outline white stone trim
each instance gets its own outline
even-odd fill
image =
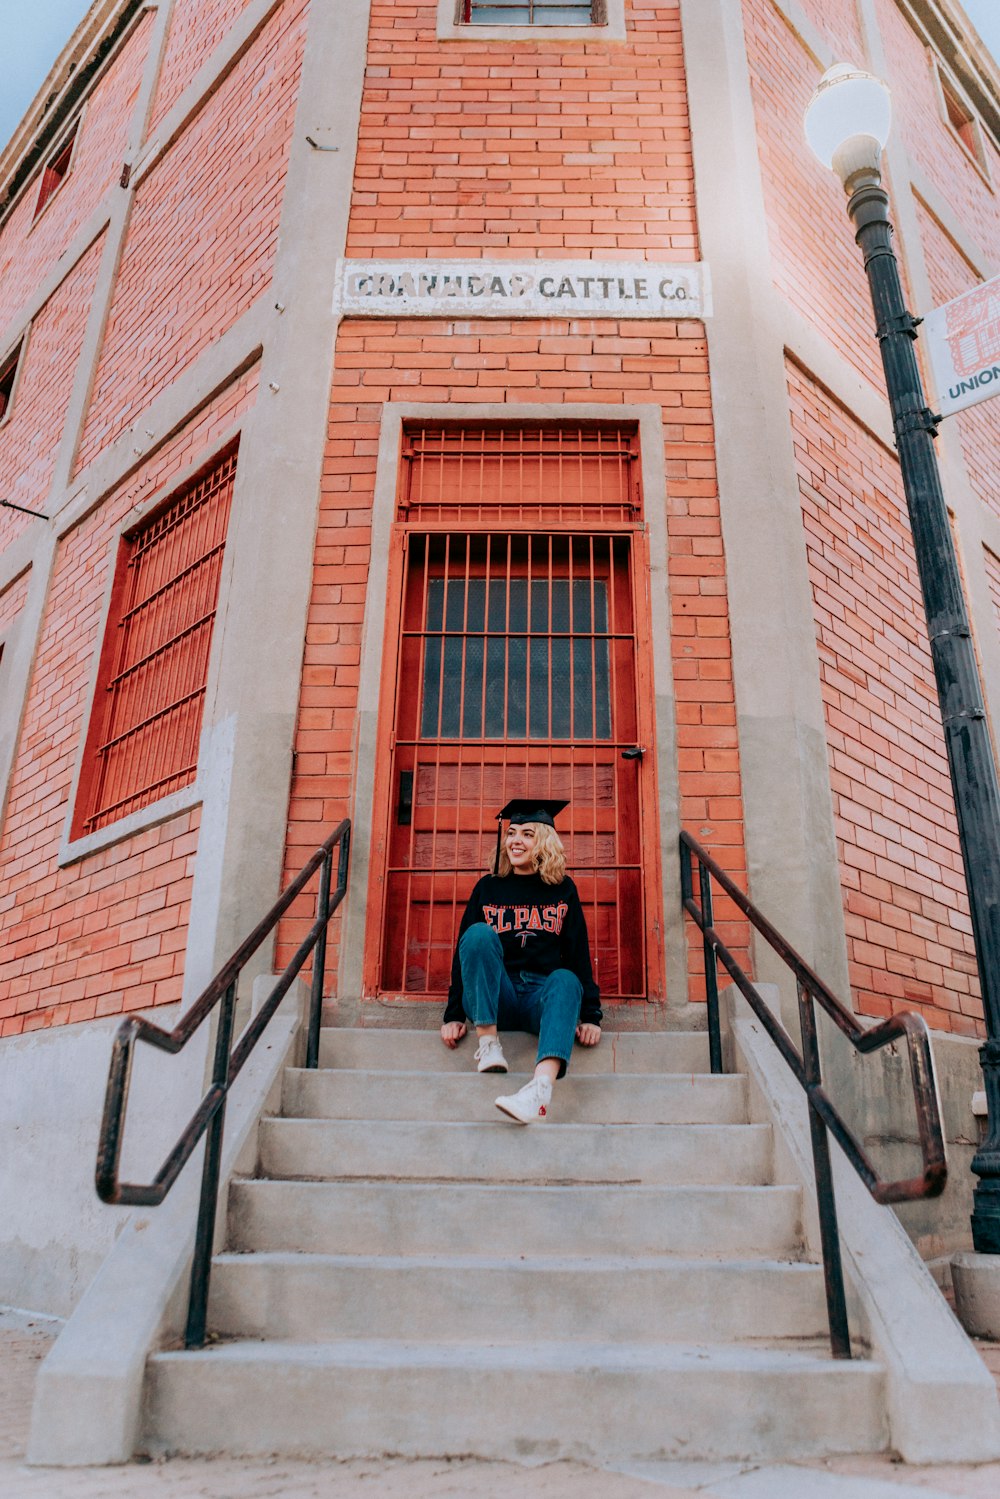
[[[876,1204],[836,1143],[831,1152],[837,1200],[841,1249],[850,1307],[869,1330],[874,1355],[886,1370],[884,1403],[890,1445],[907,1463],[990,1462],[1000,1457],[1000,1409],[992,1376],[964,1333],[892,1210]],[[748,1074],[751,1119],[771,1122],[776,1135],[777,1180],[796,1182],[803,1191],[805,1237],[815,1254],[819,1249],[818,1216],[812,1151],[802,1091],[758,1020],[749,1014],[738,991],[730,987],[719,996],[735,1068]],[[758,984],[771,1008],[778,1007],[775,986]]]
[[[947,69],[944,61],[929,47],[928,54],[934,90],[942,123],[957,146],[976,169],[991,193],[995,190],[983,137],[984,133],[983,126],[975,106],[969,102],[960,83]],[[976,144],[975,149],[970,149],[952,122],[948,110],[946,91],[950,91],[955,97],[957,103],[967,111]]]
[[[371,847],[375,829],[374,788],[380,692],[388,626],[384,604],[387,593],[391,536],[396,516],[402,429],[404,421],[457,421],[472,424],[495,421],[567,424],[599,420],[636,424],[639,431],[645,526],[649,542],[652,703],[657,735],[656,784],[659,812],[661,869],[664,907],[662,921],[667,1007],[673,1011],[687,1012],[687,945],[680,897],[677,733],[670,638],[671,621],[667,564],[667,488],[662,409],[659,404],[527,403],[490,402],[469,404],[388,402],[383,405],[372,510],[371,558],[362,638],[354,759],[355,775],[352,812],[351,897],[345,904],[336,994],[347,999],[363,998],[362,982],[369,909]]]
[[[23,326],[22,331],[13,337],[0,358],[1,369],[16,352],[17,358],[11,390],[6,407],[0,419],[0,431],[4,428],[11,419],[22,379],[28,348],[32,324],[29,322]]]
[[[98,1272],[85,1291],[39,1371],[34,1398],[28,1460],[31,1464],[58,1467],[128,1463],[140,1439],[145,1368],[148,1355],[183,1330],[201,1174],[189,1165],[164,1203],[152,1210],[133,1210]],[[217,1217],[215,1248],[221,1247],[226,1229],[226,1187],[233,1174],[252,1174],[256,1160],[258,1125],[262,1113],[279,1111],[282,1075],[286,1066],[295,1064],[299,1045],[301,990],[296,984],[272,1020],[265,1039],[250,1056],[228,1106],[220,1172],[222,1208]],[[202,1091],[210,1028],[206,1023],[183,1058],[170,1058],[173,1094],[159,1094],[160,1118],[166,1126],[157,1141],[162,1151],[169,1148],[179,1104],[189,1108]],[[131,1100],[131,1110],[145,1103],[147,1121],[151,1099],[140,1096]]]
[[[66,867],[92,854],[125,841],[139,833],[162,824],[201,804],[202,794],[196,778],[191,785],[158,800],[90,834],[72,841],[64,833],[57,858],[57,867]],[[71,813],[76,800],[75,793],[71,805]]]

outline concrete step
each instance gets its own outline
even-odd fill
[[[528,1080],[529,1074],[431,1074],[415,1071],[334,1068],[312,1071],[291,1068],[285,1072],[282,1111],[286,1116],[397,1120],[496,1120],[494,1099],[499,1091],[514,1092]],[[628,1123],[693,1123],[738,1124],[746,1121],[746,1082],[742,1076],[621,1074],[570,1075],[558,1085],[554,1100],[560,1122]]]
[[[324,1179],[353,1178],[539,1182],[631,1182],[651,1184],[763,1184],[770,1179],[772,1139],[770,1125],[619,1125],[542,1123],[523,1128],[497,1114],[497,1123],[321,1120],[272,1118],[263,1120],[259,1133],[260,1175],[287,1178]]]
[[[197,1352],[163,1352],[149,1360],[143,1448],[150,1454],[229,1452],[234,1454],[327,1457],[394,1455],[437,1457],[464,1453],[492,1459],[665,1460],[791,1459],[885,1448],[883,1370],[866,1360],[836,1362],[818,1351],[731,1346],[542,1342],[496,1346],[366,1340],[329,1343],[222,1343]]]
[[[210,1328],[222,1336],[307,1342],[365,1338],[506,1343],[542,1340],[590,1341],[598,1328],[603,1341],[634,1343],[665,1341],[736,1342],[752,1339],[821,1338],[828,1327],[821,1266],[773,1261],[721,1261],[650,1256],[638,1261],[625,1256],[498,1257],[493,1254],[389,1257],[288,1254],[229,1255],[216,1257],[211,1278]]]
[[[636,1257],[662,1254],[797,1257],[801,1243],[801,1191],[793,1186],[614,1186],[340,1181],[318,1182],[243,1180],[230,1185],[227,1244],[237,1252],[300,1251],[347,1255],[396,1253],[402,1245],[412,1254],[475,1253],[488,1249],[495,1254],[562,1255],[570,1244],[580,1253],[602,1255],[627,1253]]]
[[[464,1073],[474,1073],[475,1036],[469,1036],[453,1051],[443,1045],[437,1031],[326,1027],[320,1032],[320,1067]],[[708,1037],[704,1032],[607,1032],[596,1048],[575,1047],[571,1061],[570,1074],[619,1073],[707,1073],[709,1066]],[[512,1071],[531,1073],[536,1060],[537,1038],[523,1033],[503,1032],[500,1037]]]

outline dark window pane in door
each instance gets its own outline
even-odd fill
[[[567,637],[553,637],[551,644],[551,738],[568,739],[572,733],[572,714],[571,643]]]
[[[446,636],[443,645],[443,669],[440,686],[441,697],[440,720],[440,738],[460,738],[460,720],[462,676],[463,641],[461,637]]]
[[[504,718],[507,682],[505,669],[506,643],[503,638],[488,637],[486,641],[486,704],[484,737],[488,739],[503,739],[505,732]]]
[[[484,639],[483,635],[470,635],[465,642],[465,668],[464,699],[462,719],[462,737],[467,738],[481,738],[482,734]]]
[[[441,670],[441,652],[442,642],[440,636],[430,636],[425,640],[424,655],[424,670],[420,737],[427,739],[439,737],[440,678]]]
[[[530,664],[529,693],[529,737],[537,739],[549,738],[549,639],[545,636],[532,635],[529,642]]]
[[[527,672],[528,644],[527,637],[511,637],[508,643],[507,710],[507,738],[517,739],[526,737],[527,702]]]
[[[593,642],[586,640],[575,640],[573,644],[572,661],[573,705],[573,736],[582,739],[594,737],[592,660]]]
[[[508,627],[511,632],[527,631],[528,627],[527,596],[528,592],[527,579],[520,577],[510,579],[509,599],[509,623]]]

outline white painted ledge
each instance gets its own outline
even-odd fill
[[[204,797],[197,780],[191,785],[158,800],[94,832],[74,840],[68,836],[76,797],[71,797],[71,804],[57,860],[58,867],[65,867],[81,859],[132,837],[139,833],[166,822],[200,805]]]
[[[199,1148],[166,1200],[159,1208],[135,1210],[41,1367],[36,1384],[27,1460],[30,1465],[63,1467],[120,1464],[130,1461],[140,1436],[146,1358],[166,1341],[178,1335],[184,1323],[201,1177]],[[283,1068],[292,1062],[300,1028],[301,988],[296,984],[281,1006],[234,1086],[227,1110],[216,1240],[217,1247],[225,1233],[227,1184],[234,1172],[254,1169],[258,1120],[265,1108],[279,1109]],[[173,1142],[164,1139],[164,1155]]]
[[[986,1254],[967,1251],[954,1254],[951,1260],[951,1271],[958,1315],[963,1325],[970,1334],[996,1340],[1000,1337],[1000,1255]]]
[[[884,1364],[890,1444],[908,1463],[985,1462],[1000,1458],[1000,1406],[994,1380],[951,1310],[892,1210],[875,1203],[836,1144],[832,1151],[842,1253],[849,1300],[854,1299],[867,1323],[875,1357]],[[807,1111],[802,1090],[737,991],[729,988],[721,998],[729,1015],[729,1041],[736,1054],[736,1065],[748,1075],[752,1095],[762,1104],[776,1131],[776,1152],[804,1188],[806,1232],[815,1220],[815,1190]],[[777,1010],[777,986],[760,984],[766,1000]]]

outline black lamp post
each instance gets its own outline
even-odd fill
[[[972,1218],[973,1245],[978,1252],[1000,1254],[1000,795],[975,653],[934,445],[937,421],[926,405],[914,344],[917,324],[905,305],[879,163],[891,123],[888,88],[871,75],[842,63],[826,72],[806,112],[806,136],[817,157],[840,177],[865,261],[922,590],[956,808],[988,1037],[980,1052],[988,1105],[988,1132],[971,1165],[978,1178]]]

